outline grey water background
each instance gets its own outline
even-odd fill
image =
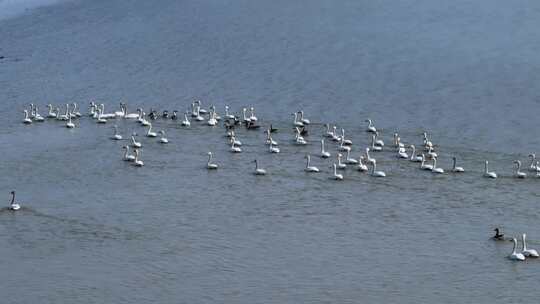
[[[533,1],[210,1],[65,1],[0,18],[0,98],[2,155],[0,189],[7,207],[10,191],[15,188],[25,209],[15,214],[3,209],[0,213],[0,282],[3,303],[156,303],[502,303],[538,299],[537,278],[540,260],[512,263],[505,258],[512,246],[488,240],[494,226],[502,226],[509,236],[527,232],[532,248],[540,248],[538,178],[512,179],[514,158],[526,162],[527,153],[539,151],[540,3]],[[273,156],[265,150],[263,132],[237,131],[245,152],[237,155],[229,154],[223,130],[195,123],[187,130],[170,121],[155,121],[155,128],[166,130],[171,143],[166,147],[142,136],[144,168],[135,168],[121,160],[121,143],[110,141],[112,121],[102,127],[84,116],[73,131],[54,121],[22,125],[22,110],[30,101],[39,105],[42,116],[47,103],[79,102],[85,111],[90,98],[105,102],[110,113],[123,98],[134,113],[136,107],[185,110],[194,98],[202,99],[204,108],[214,103],[221,113],[226,103],[235,111],[252,104],[263,126],[271,122],[282,130],[275,136],[283,152]],[[331,162],[312,157],[323,173],[308,176],[303,171],[305,153],[318,153],[322,123],[334,123],[345,128],[353,141],[355,158],[369,142],[363,120],[372,118],[388,144],[396,129],[405,143],[421,144],[421,131],[428,130],[438,147],[441,167],[448,169],[454,154],[467,171],[464,175],[435,176],[406,161],[398,161],[390,149],[374,155],[389,177],[378,180],[348,168],[343,183],[329,181]],[[313,122],[308,147],[293,146],[290,113],[301,108]],[[122,135],[145,131],[132,121],[117,120]],[[501,177],[495,181],[481,178],[484,158]],[[214,173],[205,169],[207,151],[213,151],[221,168]],[[270,175],[255,178],[250,172],[256,157]],[[336,146],[328,143],[327,148],[335,155]]]

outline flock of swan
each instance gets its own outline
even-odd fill
[[[540,257],[537,250],[527,248],[526,239],[526,235],[524,232],[521,236],[521,240],[522,246],[521,251],[516,251],[518,248],[518,240],[514,237],[510,239],[506,238],[499,228],[494,228],[495,234],[492,239],[496,241],[509,241],[513,242],[513,247],[512,251],[508,257],[510,260],[519,261],[524,261],[528,258],[536,258]]]
[[[90,103],[88,115],[99,124],[105,124],[112,119],[130,119],[136,121],[142,126],[146,128],[146,137],[154,138],[159,136],[158,142],[162,144],[169,143],[164,130],[154,131],[151,121],[158,118],[176,120],[180,120],[181,127],[190,128],[192,121],[210,126],[217,126],[220,120],[224,121],[230,152],[235,153],[242,153],[242,145],[235,132],[235,128],[243,126],[249,130],[256,130],[260,128],[253,107],[242,109],[241,114],[237,116],[229,112],[229,107],[225,106],[223,118],[217,113],[215,106],[210,106],[208,110],[203,109],[199,100],[192,103],[189,111],[185,111],[182,118],[178,115],[178,111],[169,112],[165,111],[160,113],[151,109],[148,115],[139,107],[135,113],[129,113],[126,103],[120,103],[120,109],[110,113],[106,113],[104,104]],[[333,171],[329,178],[336,180],[344,180],[343,175],[337,172],[353,166],[359,171],[367,172],[374,177],[386,177],[386,172],[377,169],[377,161],[372,155],[387,148],[372,120],[367,118],[366,130],[370,135],[371,142],[357,159],[351,157],[353,142],[345,136],[345,129],[341,128],[340,133],[335,125],[325,124],[325,129],[320,140],[320,149],[319,156],[324,159],[331,158],[331,153],[326,150],[326,143],[330,141],[335,143],[337,147],[336,161],[332,165]],[[417,153],[417,147],[411,144],[406,147],[402,142],[398,133],[394,133],[392,147],[395,151],[396,157],[407,161],[419,164],[419,169],[429,171],[435,174],[442,174],[448,171],[452,173],[465,173],[464,167],[457,166],[457,158],[452,156],[453,166],[447,171],[437,165],[438,156],[434,145],[426,132],[423,132],[421,153]],[[25,109],[23,123],[30,125],[35,122],[42,122],[46,120],[54,120],[65,121],[65,128],[76,128],[74,121],[82,117],[77,103],[65,104],[65,110],[48,105],[48,112],[44,117],[40,115],[37,105],[31,104],[29,110]],[[305,118],[303,110],[291,114],[293,118],[292,125],[294,132],[293,142],[297,145],[308,145],[305,137],[309,132],[307,127],[311,124],[310,120]],[[141,159],[141,151],[142,143],[137,140],[137,134],[133,133],[130,137],[130,145],[123,146],[124,153],[123,160],[132,162],[134,166],[143,167],[144,163]],[[267,150],[271,153],[280,153],[279,143],[272,138],[272,133],[278,131],[271,126],[265,130]],[[540,177],[540,161],[536,160],[535,154],[530,154],[530,163],[528,170],[536,177]],[[529,175],[521,170],[522,164],[520,160],[515,160],[515,171],[513,176],[517,178],[525,178]],[[305,171],[309,173],[317,173],[322,170],[311,164],[311,156],[307,153]],[[485,159],[483,177],[497,179],[497,173],[489,170],[489,162]],[[217,170],[220,166],[213,161],[214,153],[208,152],[207,170]],[[264,175],[268,172],[261,167],[260,161],[254,160],[255,165],[254,174],[259,175]],[[118,133],[118,129],[115,124],[112,140],[124,140],[123,136]],[[134,154],[130,154],[130,147],[134,149]]]
[[[151,121],[159,118],[180,121],[179,125],[188,129],[193,123],[215,127],[223,120],[230,153],[242,153],[242,143],[238,138],[235,131],[237,128],[244,127],[249,130],[258,130],[260,126],[253,107],[243,108],[239,116],[229,113],[229,107],[225,106],[223,118],[218,114],[214,106],[210,106],[208,110],[203,109],[199,100],[191,103],[191,108],[180,116],[176,110],[171,113],[164,111],[160,113],[151,109],[148,115],[140,108],[134,113],[129,113],[126,103],[120,103],[120,110],[110,113],[105,112],[105,105],[91,102],[87,115],[98,124],[107,124],[110,120],[127,119],[135,121],[146,129],[145,137],[158,138],[157,142],[161,144],[169,143],[164,130],[154,131]],[[367,119],[365,130],[370,136],[371,143],[363,149],[358,159],[351,158],[353,142],[345,136],[345,129],[325,124],[322,138],[317,140],[320,144],[319,158],[330,159],[333,155],[325,148],[328,142],[335,143],[337,151],[336,160],[332,165],[333,170],[329,178],[335,180],[344,180],[343,175],[338,171],[351,167],[375,177],[386,177],[386,172],[377,169],[377,160],[372,156],[376,153],[388,148],[371,119]],[[434,174],[453,173],[464,173],[465,169],[457,165],[457,157],[452,157],[452,168],[445,170],[437,165],[438,155],[428,133],[424,131],[421,146],[417,151],[417,146],[403,144],[398,133],[394,133],[390,150],[394,150],[398,159],[418,164],[419,169],[429,171]],[[77,103],[65,104],[65,111],[61,111],[59,107],[48,106],[48,112],[45,117],[41,116],[36,105],[30,103],[30,110],[25,109],[23,123],[29,125],[50,120],[65,121],[65,127],[70,129],[78,126],[74,122],[83,116],[79,111]],[[309,144],[305,138],[309,133],[308,126],[312,123],[304,115],[303,111],[292,113],[292,126],[294,131],[293,144],[301,146]],[[517,252],[518,242],[516,238],[506,239],[497,227],[494,240],[512,241],[514,245],[512,252],[508,257],[512,260],[523,261],[527,258],[539,256],[536,250],[527,248],[525,234],[521,235],[522,247],[521,251]],[[123,152],[123,160],[129,162],[138,167],[144,166],[144,162],[140,159],[142,144],[137,138],[137,134],[133,133],[129,138],[130,144],[122,146]],[[265,131],[266,137],[265,144],[269,153],[280,153],[279,143],[271,136],[277,131],[271,124]],[[540,177],[540,164],[535,154],[531,153],[528,169],[534,177]],[[312,155],[306,154],[304,171],[308,173],[318,173],[322,171],[311,163]],[[520,160],[515,160],[514,178],[525,178],[529,175],[521,170],[522,164]],[[207,151],[206,169],[217,170],[220,166],[214,162],[214,154]],[[497,173],[489,170],[489,162],[485,159],[483,177],[494,179],[498,177]],[[255,158],[253,175],[266,175],[267,171],[261,167],[260,161]],[[111,139],[120,141],[125,139],[119,132],[118,127],[114,124]],[[17,211],[22,207],[15,201],[15,191],[13,191],[9,210]]]

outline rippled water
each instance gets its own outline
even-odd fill
[[[531,248],[540,247],[538,178],[512,179],[514,158],[527,163],[527,154],[538,150],[539,15],[540,4],[532,1],[323,1],[133,1],[73,1],[37,9],[15,18],[0,20],[0,76],[2,167],[0,190],[7,205],[10,190],[16,189],[24,210],[14,213],[0,209],[0,279],[5,303],[113,302],[118,303],[449,303],[502,303],[537,299],[536,280],[540,260],[514,264],[505,258],[512,246],[488,240],[494,226],[502,226],[509,236],[527,232]],[[237,130],[245,152],[230,154],[223,129],[195,123],[185,130],[177,122],[158,120],[153,125],[168,132],[169,146],[142,136],[144,168],[136,168],[121,160],[121,146],[128,143],[109,140],[112,122],[101,126],[84,116],[78,128],[67,131],[60,122],[21,124],[23,105],[36,102],[44,115],[46,103],[62,104],[76,100],[85,106],[90,97],[104,101],[111,113],[120,99],[126,100],[133,112],[138,106],[184,111],[194,98],[201,98],[205,107],[214,103],[221,113],[226,103],[235,111],[253,104],[262,125],[275,124],[281,131],[274,136],[282,151],[278,156],[267,152],[262,132]],[[438,147],[440,166],[448,170],[454,154],[467,171],[464,175],[435,176],[406,161],[397,160],[390,149],[373,155],[388,177],[380,180],[347,168],[344,182],[329,181],[331,160],[311,159],[323,172],[311,176],[303,172],[305,153],[318,153],[323,123],[329,122],[345,128],[353,143],[354,158],[370,143],[363,121],[372,117],[387,143],[396,129],[405,143],[421,144],[421,131],[428,130]],[[302,108],[313,122],[308,147],[292,145],[291,112]],[[145,130],[132,121],[117,120],[122,135]],[[481,179],[484,158],[501,177],[496,180]],[[207,151],[213,151],[221,169],[210,173],[205,167]],[[255,177],[251,174],[255,157],[269,173],[266,177]],[[335,155],[335,144],[326,146]]]

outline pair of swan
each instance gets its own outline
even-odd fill
[[[246,115],[247,109],[245,108],[242,109],[243,117],[243,121],[246,122],[257,122],[258,120],[254,113],[254,108],[252,107],[250,107],[250,117],[247,117]]]
[[[35,105],[31,103],[30,106],[30,116],[33,121],[40,122],[44,122],[44,118],[39,114],[37,105]]]
[[[538,252],[536,250],[532,249],[527,249],[526,242],[526,234],[522,234],[522,248],[521,252],[516,252],[517,246],[517,242],[516,238],[512,238],[513,245],[513,249],[511,253],[508,257],[509,259],[517,261],[524,261],[527,257],[531,257],[538,258],[539,256]]]
[[[421,159],[420,169],[430,171],[434,173],[440,174],[444,173],[444,169],[437,167],[437,158],[433,158],[433,165],[427,164],[425,162],[425,154],[422,154]]]

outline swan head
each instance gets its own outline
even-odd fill
[[[207,155],[210,155],[208,156],[212,155],[212,152],[208,152]]]

